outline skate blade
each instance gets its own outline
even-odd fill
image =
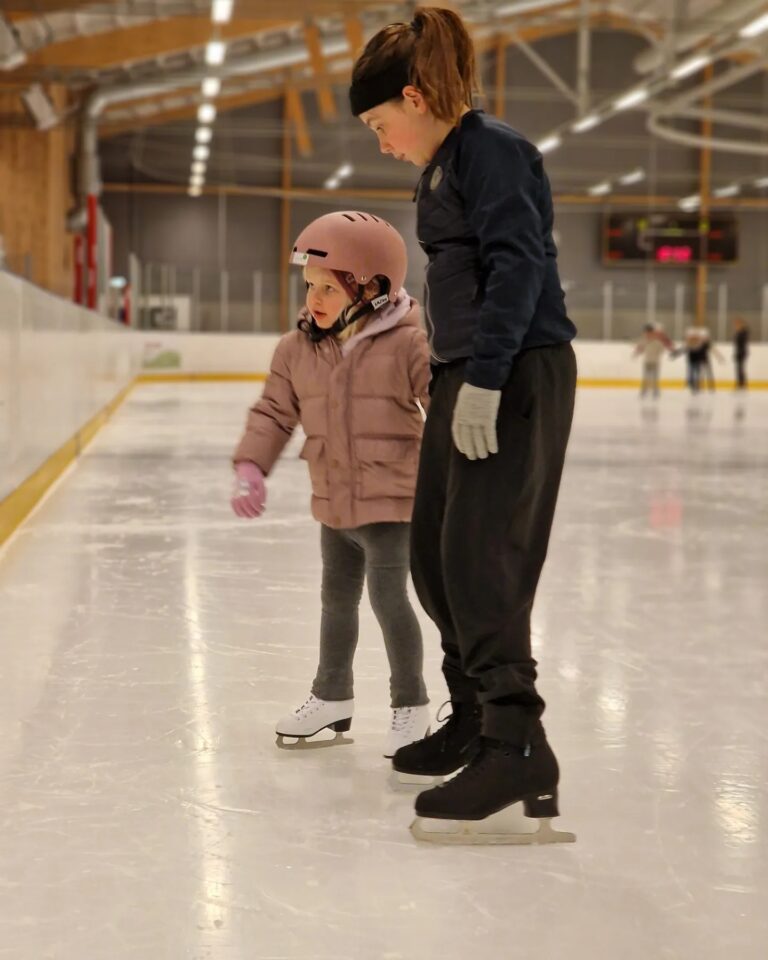
[[[554,830],[551,818],[532,819],[524,816],[521,804],[515,804],[480,821],[443,820],[417,817],[411,825],[411,833],[417,840],[439,844],[484,845],[526,845],[576,842],[576,836],[572,832]]]
[[[311,739],[308,737],[292,737],[288,735],[277,734],[276,739],[276,746],[280,749],[290,751],[312,750],[321,749],[337,746],[353,744],[354,740],[338,731],[333,738]]]
[[[416,793],[434,786],[442,785],[444,778],[443,776],[425,776],[402,773],[391,770],[388,779],[388,785],[394,792],[407,793],[411,794]]]

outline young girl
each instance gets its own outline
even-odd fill
[[[336,739],[313,741],[318,746],[337,742],[350,727],[353,711],[353,658],[358,638],[358,606],[366,576],[372,607],[382,629],[391,671],[392,720],[384,754],[391,757],[397,748],[425,736],[429,722],[428,701],[422,675],[422,639],[419,625],[407,595],[409,530],[423,422],[419,404],[428,405],[429,349],[419,322],[418,304],[403,289],[407,263],[404,240],[389,223],[364,212],[337,212],[316,219],[298,237],[290,262],[303,265],[308,297],[297,329],[279,340],[262,397],[250,411],[245,432],[233,458],[240,487],[231,504],[240,517],[259,517],[266,500],[265,481],[299,421],[308,437],[300,456],[308,462],[312,486],[312,512],[320,523],[323,568],[320,661],[309,699],[277,723],[278,746],[288,746],[283,738],[296,738],[296,746],[309,746],[307,738],[328,727],[337,732]]]
[[[398,750],[392,765],[405,774],[445,775],[464,767],[448,784],[420,793],[415,805],[419,817],[476,821],[521,800],[527,815],[543,819],[536,839],[555,839],[547,821],[557,814],[558,766],[540,719],[545,704],[535,689],[536,672],[530,644],[530,614],[548,543],[573,413],[576,367],[571,342],[576,330],[567,315],[556,262],[551,192],[539,151],[514,129],[470,105],[476,82],[472,42],[460,18],[450,10],[422,7],[411,23],[395,23],[381,30],[368,43],[354,67],[350,95],[352,111],[377,135],[381,152],[424,168],[416,193],[418,237],[428,256],[426,311],[433,366],[432,402],[424,434],[412,526],[412,571],[421,603],[441,631],[445,674],[453,709],[451,719],[429,738]]]

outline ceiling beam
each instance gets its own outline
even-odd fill
[[[145,127],[192,118],[195,114],[202,97],[198,95],[199,86],[173,89],[163,93],[123,102],[111,111],[107,109],[100,122],[99,133],[100,138],[108,138]],[[249,105],[281,100],[286,90],[285,83],[274,82],[270,87],[228,94],[225,86],[215,101],[218,111],[223,112]],[[287,88],[295,93],[298,100],[298,107],[295,112],[300,148],[304,153],[302,146],[311,150],[308,126],[303,131],[301,123],[307,124],[299,94],[306,91],[314,91],[316,84],[316,78],[290,83]],[[156,113],[139,114],[128,118],[120,116],[127,106],[135,107],[156,104],[160,107]],[[184,95],[193,98],[192,102],[181,107],[161,108],[168,99]],[[323,80],[330,84],[346,78],[346,70],[323,74]],[[262,74],[266,77],[282,78],[283,68]],[[326,60],[327,66],[332,66],[334,58]]]
[[[133,62],[146,61],[161,56],[204,47],[212,39],[212,25],[209,17],[177,17],[155,21],[104,33],[86,36],[50,45],[29,57],[25,69],[41,68],[102,69]],[[265,31],[290,25],[292,21],[238,18],[227,24],[221,25],[219,33],[222,40],[231,41],[258,34]]]
[[[307,23],[305,27],[305,39],[312,68],[317,80],[316,93],[320,114],[323,120],[333,120],[337,118],[337,111],[333,91],[330,85],[322,81],[322,77],[326,72],[319,29],[313,23]]]
[[[293,86],[288,86],[285,91],[285,101],[286,115],[294,127],[297,147],[301,155],[305,157],[312,154],[312,142],[300,92]]]
[[[287,191],[280,187],[249,186],[232,184],[206,186],[203,192],[215,196],[221,194],[240,196],[265,197],[278,199],[286,195],[296,199],[339,199],[401,201],[410,205],[413,194],[412,190],[372,188],[326,190],[319,188],[290,187]],[[640,194],[612,195],[609,199],[578,194],[557,193],[552,196],[555,204],[561,206],[594,207],[606,209],[637,208],[647,209],[651,206],[659,209],[678,208],[679,197],[664,195],[646,195]],[[188,185],[139,183],[104,183],[103,188],[105,193],[123,194],[127,193],[164,195],[187,194]],[[712,199],[712,208],[727,210],[735,209],[768,210],[768,197],[741,198]]]
[[[351,54],[355,60],[363,50],[365,40],[361,20],[357,17],[347,15],[344,22],[346,35],[350,46]]]
[[[412,203],[413,189],[403,190],[380,188],[326,190],[317,188],[290,187],[286,189],[279,187],[248,186],[232,184],[223,184],[204,188],[202,192],[214,195],[223,194],[237,196],[265,197],[278,199],[287,196],[296,199],[306,199],[327,197],[330,201],[336,198],[349,199],[396,200]],[[104,193],[131,193],[166,194],[187,193],[188,186],[168,184],[103,183]]]
[[[2,13],[10,19],[16,21],[35,18],[44,15],[59,12],[80,11],[104,0],[31,0],[26,4],[21,0],[8,0],[8,2],[2,5]]]
[[[110,123],[108,113],[103,117],[99,129],[100,139],[106,139],[149,126],[156,126],[194,119],[197,115],[198,103],[191,103],[182,107],[174,108],[147,115]],[[248,91],[228,96],[222,96],[216,99],[217,112],[221,113],[271,101],[279,98],[283,92],[278,88],[268,88],[266,89]]]

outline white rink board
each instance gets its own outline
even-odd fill
[[[265,374],[269,369],[270,360],[279,339],[277,335],[253,334],[158,333],[149,334],[142,332],[142,356],[152,356],[159,352],[178,356],[178,366],[144,372],[192,374]],[[640,378],[641,360],[632,356],[633,346],[631,342],[583,341],[578,339],[574,342],[580,375],[583,380],[636,380]],[[756,381],[768,381],[768,344],[752,344],[749,364],[749,376]],[[724,357],[724,362],[714,361],[715,377],[723,383],[733,380],[732,347],[728,342],[715,345]],[[662,378],[682,381],[685,375],[685,359],[681,357],[674,360],[665,359],[662,369]]]
[[[11,275],[0,272],[0,499],[7,495],[114,398],[134,377],[138,368],[138,339],[121,325],[44,291]]]
[[[151,376],[264,376],[267,372],[279,335],[182,333],[127,330],[123,326],[46,292],[10,274],[0,273],[0,499],[11,492],[141,372]],[[575,345],[581,382],[637,382],[641,362],[632,356],[631,342],[597,342],[576,340]],[[768,344],[754,344],[749,361],[750,381],[768,384]],[[716,376],[722,387],[733,383],[732,345],[719,344],[725,362],[714,362]],[[682,382],[685,372],[685,359],[665,360],[661,379]]]

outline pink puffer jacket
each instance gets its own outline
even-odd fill
[[[330,527],[350,529],[373,522],[410,522],[424,419],[416,400],[427,410],[430,374],[429,349],[425,333],[419,325],[419,305],[402,290],[396,302],[383,308],[365,327],[342,345],[332,335],[315,344],[301,328],[282,337],[273,356],[270,374],[261,397],[249,413],[246,430],[235,452],[234,461],[251,460],[268,476],[299,421],[308,437],[300,455],[308,463],[313,491],[312,510],[314,518]]]

